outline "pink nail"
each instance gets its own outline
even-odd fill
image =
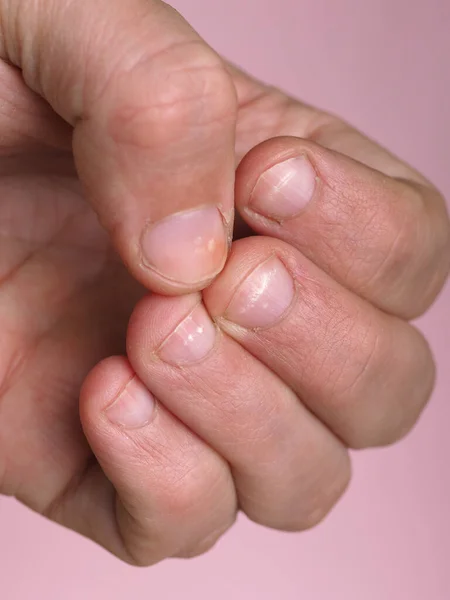
[[[193,285],[205,282],[215,276],[223,267],[226,259],[227,249],[227,237],[224,224],[220,213],[216,207],[206,207],[201,209],[174,214],[150,226],[145,233],[142,239],[142,252],[147,265],[168,279],[181,283]]]
[[[116,399],[113,404],[106,409],[106,413],[109,419],[113,424],[121,426],[128,429],[136,429],[141,428],[150,422],[154,411],[155,402],[153,396],[138,378],[134,377],[126,386]]]
[[[293,217],[303,210],[313,197],[316,185],[316,173],[308,159],[302,155],[277,164],[262,174],[253,190],[249,204],[250,208],[256,212],[266,216],[277,218],[288,218]]]
[[[198,362],[207,356],[214,347],[216,335],[216,329],[203,305],[198,305],[178,326],[174,332],[167,338],[160,348],[158,353],[161,359],[171,364],[180,365]]]
[[[277,258],[273,257],[255,269],[240,286],[234,295],[226,311],[225,317],[232,322],[247,328],[268,327],[278,322],[293,302],[295,292],[295,288],[293,280],[283,263]]]

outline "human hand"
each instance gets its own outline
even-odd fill
[[[236,496],[227,463],[164,411],[162,398],[158,415],[167,415],[167,426],[150,450],[155,467],[158,448],[168,453],[158,456],[159,475],[144,447],[130,458],[121,482],[121,463],[114,460],[124,433],[113,428],[106,430],[100,404],[109,390],[98,385],[98,372],[89,377],[83,398],[83,424],[109,480],[105,477],[80,429],[77,402],[80,385],[91,366],[105,356],[123,352],[124,331],[133,306],[143,292],[120,264],[116,251],[139,283],[159,292],[176,294],[201,288],[224,265],[226,240],[232,219],[234,163],[261,141],[281,134],[305,137],[349,155],[400,178],[411,177],[425,186],[418,196],[435,198],[430,202],[429,237],[433,238],[417,276],[420,288],[430,287],[423,308],[430,303],[446,273],[447,229],[441,200],[424,180],[332,119],[257,83],[231,68],[224,74],[222,61],[196,38],[174,12],[157,2],[74,4],[28,3],[0,3],[3,27],[2,55],[22,68],[27,88],[16,69],[2,62],[2,207],[0,314],[2,331],[1,349],[0,491],[17,497],[32,508],[92,538],[126,560],[147,564],[169,555],[197,553],[207,546],[235,517]],[[177,238],[176,261],[165,253],[164,266],[175,270],[163,277],[143,262],[139,247],[143,227],[173,212],[214,204],[219,206],[226,222],[225,234],[217,227],[217,242],[205,246],[205,274],[199,266],[190,271],[189,281],[173,282],[192,268],[189,239]],[[285,506],[285,524],[244,506],[251,517],[274,526],[296,528],[312,524],[328,508],[318,502],[328,494],[325,475],[316,485],[320,495],[310,516],[306,500],[312,504],[312,490],[305,494],[305,503],[293,518],[285,501],[275,508],[280,514]],[[322,266],[331,227],[341,221],[325,218],[309,225],[303,221],[299,248]],[[214,479],[222,504],[206,515],[204,503],[197,506],[202,521],[191,516],[192,498]],[[319,454],[333,448],[334,459],[340,466],[329,505],[345,483],[345,450],[330,436]],[[117,358],[117,383],[131,368]],[[171,60],[182,66],[173,79],[165,77]],[[157,480],[161,495],[154,501],[147,487]],[[235,90],[238,98],[236,155],[233,148],[236,111]],[[29,89],[40,92],[62,119]],[[209,242],[208,220],[198,221]],[[199,102],[190,102],[186,94],[198,90]],[[96,211],[108,234],[104,233],[85,198]],[[145,476],[138,482],[141,461],[145,460]],[[138,486],[148,500],[143,512]],[[213,69],[203,68],[205,59],[215,61]],[[100,455],[106,439],[111,455]],[[435,270],[435,281],[428,286],[427,276]],[[239,181],[250,182],[251,168]],[[109,361],[101,366],[111,378]],[[166,44],[173,50],[157,53]],[[193,295],[179,301],[192,302]],[[292,486],[293,499],[299,488]],[[146,35],[150,26],[155,36]]]
[[[126,560],[146,566],[169,556],[191,556],[204,552],[231,526],[239,509],[259,524],[283,530],[300,531],[316,525],[331,510],[351,479],[348,449],[387,445],[401,439],[415,423],[432,390],[434,379],[433,359],[425,339],[408,321],[426,311],[442,286],[449,269],[449,225],[442,197],[426,180],[348,126],[246,80],[256,99],[244,102],[245,114],[240,124],[252,148],[262,132],[255,128],[252,141],[249,123],[274,124],[268,135],[294,133],[302,137],[275,137],[251,149],[237,170],[236,207],[251,229],[261,235],[234,242],[226,268],[203,293],[171,298],[154,295],[143,298],[132,315],[127,338],[127,358],[113,357],[100,363],[87,378],[81,397],[81,419],[93,451],[117,494],[106,523],[117,523],[120,538],[96,528],[101,543]],[[84,486],[82,497],[96,498],[89,484]],[[97,523],[104,508],[97,509]]]

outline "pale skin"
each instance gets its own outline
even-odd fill
[[[256,522],[281,530],[302,531],[323,520],[351,480],[348,449],[390,444],[409,432],[429,398],[434,382],[434,363],[426,341],[409,321],[427,311],[447,279],[450,259],[450,230],[443,197],[424,177],[348,125],[256,81],[222,61],[172,8],[156,0],[0,0],[1,188],[0,237],[0,493],[13,496],[40,513],[91,538],[124,561],[146,566],[170,557],[188,557],[207,551],[232,524],[239,509]],[[313,172],[313,188],[300,178],[297,191],[274,167],[287,161],[292,174]],[[235,241],[226,255],[236,207],[242,237],[249,230],[259,235]],[[312,198],[297,211],[291,211],[295,198],[309,189]]]

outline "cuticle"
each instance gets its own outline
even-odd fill
[[[254,217],[263,219],[265,221],[269,221],[278,225],[282,226],[287,219],[287,218],[276,217],[272,215],[264,214],[256,210],[249,205],[244,208],[245,212]]]

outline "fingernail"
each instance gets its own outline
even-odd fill
[[[212,278],[223,268],[227,252],[227,236],[222,218],[218,209],[214,207],[206,207],[201,209],[175,214],[151,225],[144,234],[142,240],[142,250],[145,263],[166,278],[180,283],[192,285],[199,284]]]
[[[165,341],[160,347],[158,353],[161,359],[169,363],[176,365],[180,365],[198,362],[207,356],[214,347],[216,335],[216,329],[203,305],[200,304],[179,324],[175,330]]]
[[[243,327],[250,328],[268,327],[278,322],[293,302],[295,291],[293,279],[281,261],[277,258],[273,257],[255,269],[240,286],[234,295],[225,313],[225,318]]]
[[[277,164],[262,174],[253,190],[249,203],[249,207],[256,212],[266,216],[277,218],[289,218],[295,216],[304,209],[313,197],[316,186],[317,175],[309,160],[304,156],[299,156]]]
[[[141,428],[150,422],[154,411],[155,403],[153,396],[138,378],[134,377],[126,386],[116,399],[113,404],[106,409],[106,414],[112,423],[128,429],[136,429]]]

